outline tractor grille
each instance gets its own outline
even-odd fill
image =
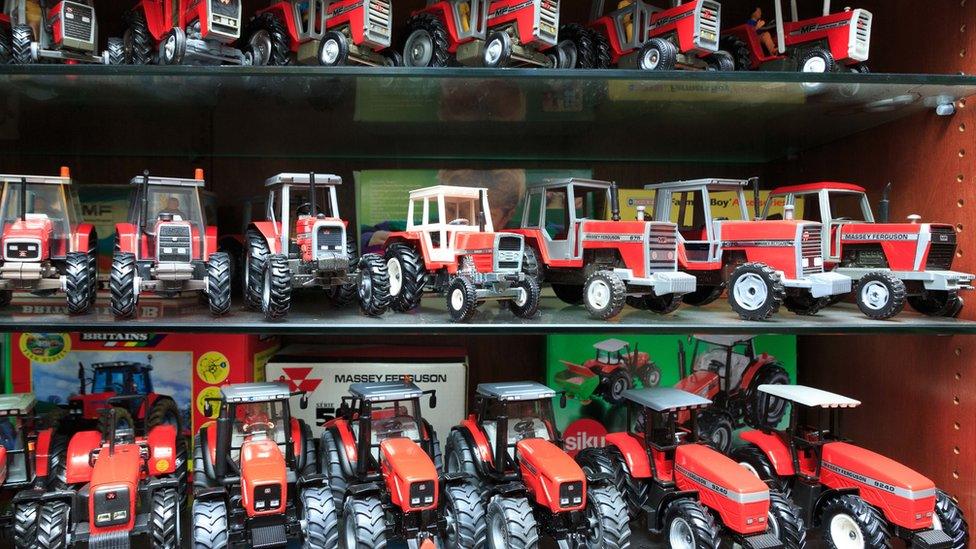
[[[806,275],[819,273],[823,271],[822,261],[814,261],[822,256],[822,227],[818,225],[807,225],[803,227],[801,234],[801,272]]]
[[[93,42],[94,8],[89,6],[73,2],[63,2],[63,16],[62,20],[64,37],[70,39],[88,43]]]
[[[191,241],[191,230],[189,225],[181,224],[162,224],[158,227],[157,242],[157,260],[160,262],[190,262],[192,258]]]
[[[495,256],[495,263],[494,270],[499,271],[520,271],[521,265],[523,250],[523,240],[521,236],[511,235],[505,235],[496,237]]]
[[[387,0],[367,0],[366,34],[371,41],[387,46],[391,43],[392,27],[392,10],[391,3]]]
[[[4,259],[10,261],[24,261],[39,260],[41,252],[40,240],[28,239],[26,240],[6,240],[4,243]]]
[[[676,226],[669,224],[654,224],[649,228],[648,249],[648,273],[663,271],[674,271],[676,267],[677,232]]]
[[[931,234],[932,239],[925,266],[926,270],[946,270],[950,269],[955,252],[956,244],[956,236],[953,227],[931,227]]]
[[[697,7],[695,15],[696,19],[696,33],[695,40],[698,47],[705,50],[714,51],[718,50],[718,44],[720,28],[721,10],[721,5],[717,2],[709,0],[702,0]]]
[[[866,61],[869,56],[872,19],[872,13],[862,9],[857,9],[852,23],[851,36],[849,47],[849,57],[857,61]]]
[[[336,225],[323,225],[316,228],[315,249],[318,251],[336,251],[341,250],[345,240],[343,227]]]
[[[537,0],[537,6],[539,21],[539,37],[541,41],[553,45],[557,43],[558,30],[559,26],[559,0]]]
[[[210,0],[209,4],[210,8],[210,21],[211,29],[215,32],[228,37],[237,38],[240,36],[241,24],[241,0]]]

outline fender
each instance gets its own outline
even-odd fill
[[[381,460],[381,468],[390,496],[392,504],[398,507],[404,512],[415,512],[438,508],[438,474],[432,460],[417,443],[407,438],[392,438],[383,440],[380,444]]]
[[[767,457],[770,461],[777,475],[782,476],[791,476],[796,474],[792,459],[788,448],[778,434],[774,433],[767,433],[757,430],[745,430],[740,433],[740,438],[758,447]]]
[[[167,21],[167,14],[164,13],[162,2],[158,0],[141,0],[133,11],[143,11],[149,32],[157,44],[161,41],[163,34],[173,27]]]
[[[485,434],[478,425],[474,415],[470,415],[467,419],[463,420],[460,425],[454,428],[465,432],[475,447],[471,449],[477,454],[475,457],[479,457],[481,462],[487,466],[493,465],[493,450],[490,445]]]
[[[92,476],[92,467],[89,463],[90,452],[95,449],[101,447],[102,443],[101,433],[97,431],[81,431],[73,435],[69,442],[66,458],[66,481],[68,485],[86,483],[90,481]]]
[[[304,450],[305,434],[302,428],[302,424],[300,420],[296,418],[291,418],[291,435],[293,443],[293,452],[295,457],[296,463],[300,463],[304,464]]]
[[[281,226],[279,222],[265,221],[257,221],[250,224],[248,229],[253,229],[260,233],[264,238],[267,244],[271,254],[278,254],[282,253],[280,244]]]
[[[204,261],[207,261],[213,253],[220,251],[217,243],[218,239],[218,231],[216,226],[207,225],[205,229],[205,236],[202,256]]]
[[[288,500],[287,493],[287,469],[284,457],[277,444],[273,440],[265,439],[257,441],[249,440],[244,442],[240,451],[241,487],[242,504],[248,517],[282,514]],[[277,506],[272,506],[272,502],[277,502]]]
[[[355,438],[352,433],[350,425],[348,421],[344,419],[337,419],[327,422],[325,425],[326,430],[330,430],[336,435],[338,435],[337,442],[341,445],[340,452],[344,452],[346,458],[352,470],[355,470],[358,459],[357,447]]]
[[[152,428],[147,435],[147,440],[150,452],[150,456],[148,464],[148,471],[150,476],[157,476],[175,473],[177,464],[176,439],[177,435],[176,428],[171,425],[159,425]]]
[[[635,478],[651,478],[652,474],[649,457],[645,449],[636,437],[628,433],[623,432],[607,434],[606,439],[606,446],[612,446],[618,449],[623,457],[631,476]]]
[[[261,15],[265,13],[272,13],[277,15],[284,24],[288,32],[290,43],[290,51],[297,53],[300,44],[298,28],[294,16],[293,6],[291,2],[283,1],[278,1],[266,8],[257,10],[255,15]]]
[[[217,430],[215,422],[210,422],[206,427],[212,427],[210,428],[206,428],[206,443],[210,456],[210,464],[215,464],[217,460],[216,451],[216,446]],[[202,426],[201,431],[205,428]]]
[[[432,262],[429,256],[422,237],[422,233],[415,231],[402,231],[398,232],[393,232],[388,235],[387,239],[382,246],[384,253],[388,247],[395,243],[402,243],[411,246],[420,253],[424,261],[426,268],[430,271]]]
[[[416,11],[410,15],[415,16],[421,13],[428,13],[435,16],[443,22],[447,31],[448,45],[448,53],[455,54],[459,45],[463,43],[469,42],[473,39],[468,39],[463,42],[458,38],[458,29],[449,2],[436,2],[431,5]]]
[[[134,224],[128,223],[116,223],[115,251],[119,252],[136,254],[138,258],[138,229]]]
[[[586,505],[586,479],[582,468],[563,450],[548,440],[539,438],[530,438],[517,441],[516,452],[523,482],[535,501],[553,513],[564,513],[583,510]]]
[[[50,448],[54,432],[54,429],[46,429],[38,433],[35,445],[35,476],[42,478],[48,477],[49,472],[50,454]]]
[[[91,249],[97,248],[97,238],[94,225],[87,223],[79,223],[74,231],[73,240],[71,247],[71,251],[87,252]]]

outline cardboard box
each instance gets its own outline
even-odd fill
[[[353,382],[367,382],[392,381],[408,378],[424,390],[435,389],[437,396],[437,409],[430,410],[428,399],[422,399],[422,413],[443,441],[449,432],[467,413],[467,369],[465,349],[452,347],[371,346],[326,347],[311,345],[293,345],[285,348],[268,362],[265,375],[268,381],[280,380],[289,382],[293,391],[302,390],[308,392],[310,406],[305,410],[299,409],[297,397],[292,404],[292,413],[311,425],[320,426],[334,417],[343,396],[349,396],[348,389]]]

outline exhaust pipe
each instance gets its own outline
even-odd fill
[[[487,203],[486,190],[482,189],[480,192],[480,202],[477,215],[477,221],[479,229],[479,232],[485,232],[486,228],[486,213],[483,207]]]
[[[115,445],[116,440],[117,422],[117,410],[113,405],[108,411],[110,418],[109,448],[109,456],[114,455]]]
[[[752,187],[753,192],[754,208],[754,215],[755,219],[759,219],[761,215],[760,203],[760,199],[759,178],[755,176],[748,179],[748,180]]]
[[[140,229],[142,233],[146,233],[146,228],[148,221],[149,206],[148,195],[148,189],[149,185],[148,180],[149,174],[149,170],[144,170],[143,175],[141,194],[141,206],[142,212]]]
[[[317,215],[316,190],[315,173],[311,171],[309,174],[310,214],[313,218],[318,216]]]
[[[614,221],[620,221],[621,217],[620,217],[619,194],[617,185],[615,182],[611,182],[609,190],[610,194],[611,220]],[[567,208],[573,208],[574,204],[568,204]]]
[[[889,222],[890,210],[889,194],[892,185],[889,181],[884,188],[882,193],[882,197],[879,203],[878,210],[878,223],[885,223]]]
[[[26,221],[27,207],[27,181],[26,177],[22,177],[21,180],[20,205],[20,217],[22,221]]]
[[[84,366],[82,362],[78,362],[79,395],[86,395],[86,383]]]

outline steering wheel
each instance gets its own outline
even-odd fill
[[[448,223],[448,225],[456,226],[457,225],[470,225],[470,221],[468,219],[464,218],[456,218]]]
[[[300,216],[305,215],[311,215],[312,204],[310,202],[306,202],[299,205],[296,209],[296,214]]]
[[[114,393],[121,394],[125,393],[124,387],[122,384],[114,383],[112,385],[112,390]]]
[[[535,433],[534,424],[532,420],[521,420],[514,425],[513,428],[515,432],[519,434],[520,439]]]
[[[274,423],[270,421],[254,421],[256,422],[246,423],[242,425],[242,430],[245,434],[249,434],[256,431],[263,431],[265,432],[272,431],[275,427]],[[263,426],[263,429],[256,429],[257,426]]]
[[[386,433],[403,432],[402,422],[396,419],[384,420],[386,421],[379,422],[377,431],[379,432]]]

